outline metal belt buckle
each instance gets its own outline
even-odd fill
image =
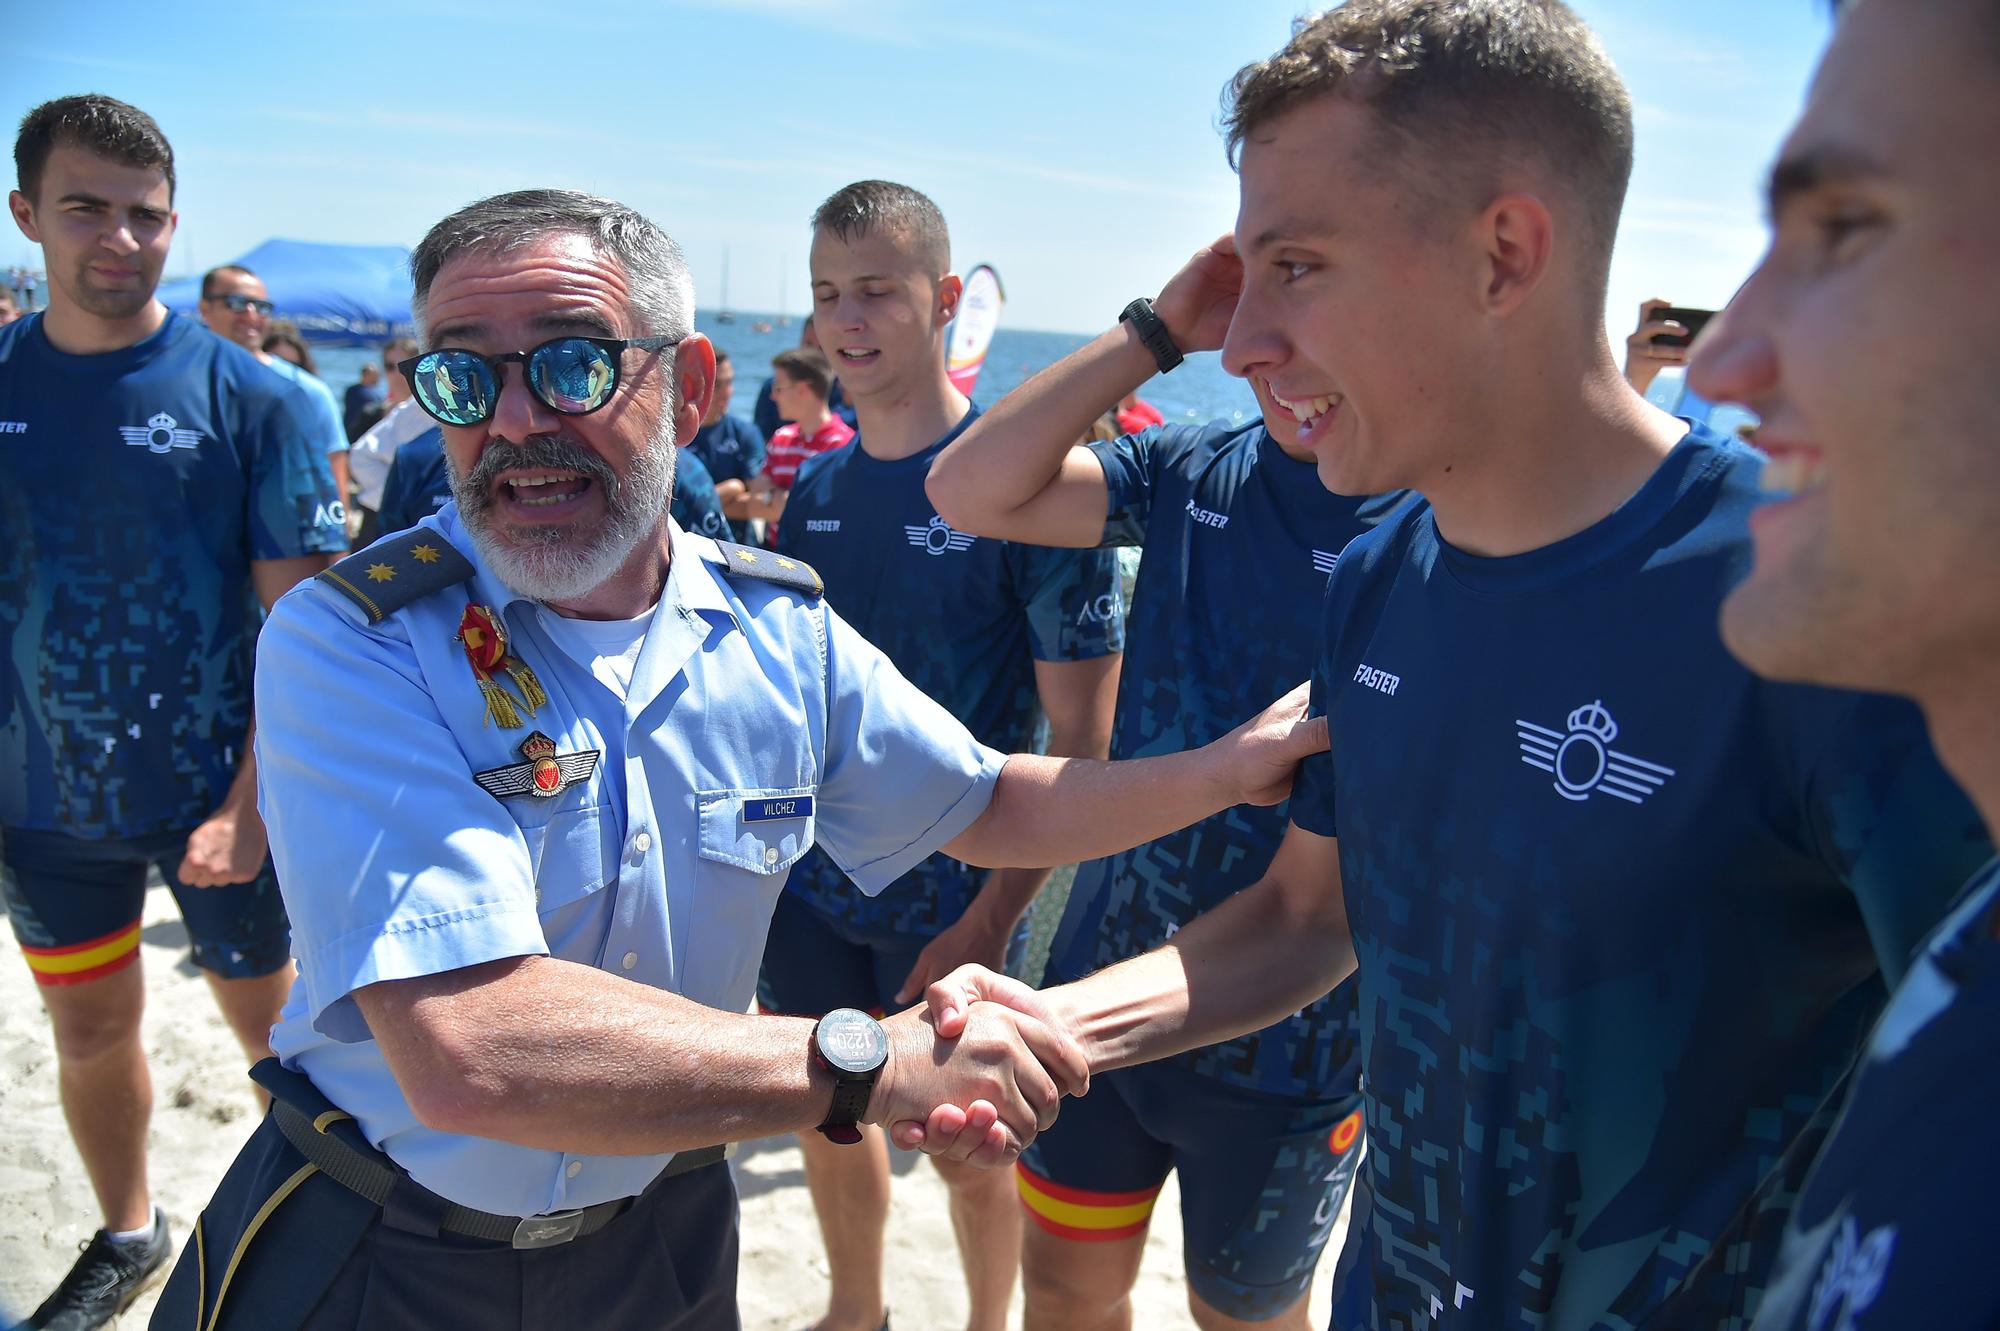
[[[577,1238],[585,1213],[584,1209],[571,1209],[563,1211],[523,1218],[517,1226],[512,1239],[514,1249],[533,1249],[557,1246]]]

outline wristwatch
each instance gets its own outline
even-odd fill
[[[880,1023],[866,1013],[847,1007],[827,1013],[813,1028],[811,1048],[814,1064],[831,1072],[836,1080],[831,1107],[818,1129],[831,1142],[854,1145],[863,1139],[858,1127],[866,1113],[878,1077],[888,1058],[888,1040]]]
[[[1169,372],[1182,363],[1184,356],[1173,340],[1168,330],[1147,298],[1134,299],[1121,313],[1119,321],[1132,323],[1142,342],[1152,354],[1159,372],[1163,374]]]

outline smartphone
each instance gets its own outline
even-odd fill
[[[1651,338],[1651,345],[1670,347],[1687,347],[1716,312],[1711,310],[1668,306],[1655,309],[1651,315],[1654,320],[1672,321],[1683,325],[1688,331],[1686,335],[1659,333]]]

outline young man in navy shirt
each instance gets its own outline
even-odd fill
[[[923,492],[930,461],[978,415],[945,375],[944,338],[960,292],[944,220],[931,200],[905,185],[866,180],[837,191],[815,213],[811,260],[815,326],[859,413],[859,438],[804,460],[784,510],[776,554],[808,562],[823,578],[829,603],[890,658],[900,672],[989,744],[1016,749],[1033,745],[1038,701],[1048,717],[1050,754],[1101,758],[1108,742],[1124,620],[1116,564],[1112,553],[1046,549],[974,537],[946,525]],[[973,959],[997,967],[1046,871],[982,871],[934,854],[875,898],[864,897],[826,855],[813,850],[795,867],[774,917],[760,984],[759,1003],[773,1012],[816,1016],[837,1008],[893,1010],[920,996],[928,982]],[[828,1250],[832,1287],[824,1331],[871,1331],[883,1321],[882,1246],[890,1178],[883,1136],[872,1128],[858,1147],[803,1134],[807,1176]],[[941,1160],[967,1278],[973,1331],[1003,1328],[1020,1254],[1021,1220],[1009,1174]]]
[[[167,878],[225,1016],[252,1061],[261,1056],[292,979],[287,922],[267,857],[250,744],[251,593],[266,606],[345,547],[344,522],[309,399],[243,349],[168,311],[153,298],[174,229],[172,150],[150,116],[93,94],[47,102],[26,116],[15,148],[21,186],[8,197],[15,224],[44,250],[50,281],[48,310],[0,330],[1,508],[0,620],[6,641],[0,685],[0,879],[11,924],[52,1018],[65,1114],[103,1211],[104,1224],[29,1325],[74,1328],[100,1326],[135,1296],[169,1252],[164,1215],[148,1197],[145,1141],[152,1094],[140,1034],[139,924],[149,864]]]
[[[1243,188],[1237,231],[1161,293],[1156,310],[1173,347],[1213,348],[1295,414],[1327,488],[1354,495],[1410,487],[1423,495],[1344,550],[1329,584],[1315,691],[1335,752],[1304,767],[1270,873],[1150,953],[1040,999],[1108,1067],[1203,1042],[1296,1009],[1356,967],[1373,1212],[1364,1237],[1374,1327],[1709,1325],[1682,1312],[1723,1297],[1754,1305],[1776,1255],[1769,1228],[1741,1225],[1745,1211],[1782,1216],[1790,1193],[1758,1188],[1796,1140],[1812,1133],[1908,954],[1988,849],[1963,796],[1935,764],[1913,707],[1888,699],[1759,681],[1723,649],[1715,612],[1746,566],[1761,457],[1647,406],[1620,376],[1602,321],[1611,247],[1631,162],[1631,103],[1595,38],[1558,2],[1364,0],[1327,12],[1233,82],[1227,121]],[[1085,353],[1142,366],[1150,354],[1138,319]],[[1020,993],[1004,981],[972,975],[938,987],[946,1030],[968,992]]]
[[[1722,607],[1724,640],[1752,668],[1775,677],[1906,694],[1922,705],[1941,756],[1993,826],[2000,816],[2000,513],[1992,296],[2000,287],[2000,243],[1992,224],[2000,177],[1990,146],[2000,130],[2000,11],[1990,4],[1874,2],[1846,7],[1805,109],[1770,176],[1771,251],[1697,350],[1690,383],[1706,398],[1744,403],[1759,414],[1769,500],[1754,519],[1755,565]],[[1758,1331],[1988,1328],[2000,1321],[1991,1263],[2000,1203],[2000,1153],[1992,1126],[2000,1091],[2000,866],[1986,867],[1931,936],[1873,1031],[1838,1121],[1793,1206],[1776,1273],[1753,1322]]]
[[[682,451],[682,457],[692,454],[700,460],[712,479],[718,500],[731,525],[732,534],[724,538],[740,543],[750,543],[748,500],[750,484],[763,470],[765,458],[764,437],[751,422],[728,413],[736,374],[727,353],[718,350],[714,396],[695,436]]]
[[[1151,359],[1109,362],[1082,352],[1037,375],[972,424],[932,466],[927,489],[947,520],[983,536],[1078,547],[1141,547],[1111,751],[1119,758],[1174,750],[1226,731],[1266,697],[1309,676],[1318,646],[1318,620],[1298,607],[1318,604],[1340,549],[1405,497],[1360,500],[1333,495],[1319,484],[1295,417],[1252,381],[1262,420],[1251,425],[1157,426],[1084,447],[1076,443],[1107,402],[1129,400],[1158,367]],[[1177,1171],[1190,1306],[1200,1327],[1306,1328],[1310,1279],[1343,1205],[1363,1147],[1353,985],[1347,984],[1263,1030],[1146,1067],[1109,1072],[1022,1156],[1019,1185],[1032,1222],[1023,1257],[1029,1327],[1088,1327],[1128,1318],[1152,1207],[1169,1171]],[[1158,946],[1203,912],[1263,876],[1287,824],[1283,807],[1231,810],[1157,842],[1080,868],[1046,977],[1061,983]]]

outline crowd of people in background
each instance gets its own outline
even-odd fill
[[[41,636],[14,649],[0,732],[0,888],[52,1023],[65,1111],[106,1221],[29,1326],[87,1331],[165,1271],[174,1243],[148,1183],[137,927],[148,874],[165,879],[268,1110],[182,1245],[154,1325],[736,1327],[734,1194],[724,1143],[796,1132],[831,1274],[821,1331],[887,1331],[890,1145],[930,1153],[946,1183],[974,1331],[1005,1327],[1018,1276],[1029,1331],[1124,1329],[1155,1200],[1178,1175],[1188,1311],[1200,1328],[1304,1328],[1315,1274],[1333,1281],[1333,1326],[1806,1330],[1991,1326],[2000,1309],[1983,1271],[2000,1164],[1988,1127],[2000,908],[1989,821],[2000,801],[1991,349],[2000,15],[1987,0],[1850,6],[1770,182],[1773,249],[1724,312],[1646,301],[1618,359],[1601,314],[1635,144],[1631,98],[1594,35],[1560,0],[1348,0],[1230,82],[1223,127],[1242,193],[1239,222],[1085,344],[982,410],[945,374],[945,337],[962,295],[943,212],[911,185],[864,178],[830,194],[809,219],[813,315],[742,418],[730,412],[737,366],[695,331],[691,283],[674,240],[624,204],[557,189],[497,194],[444,217],[412,253],[418,327],[336,394],[259,275],[236,264],[203,275],[198,324],[153,298],[174,228],[174,153],[144,111],[97,94],[44,103],[22,121],[12,212],[53,275],[9,274],[21,318],[0,332],[1,617]],[[1169,422],[1138,393],[1198,351],[1216,351],[1258,407],[1250,424]],[[1018,975],[1027,908],[1061,863],[1081,866],[1038,988]],[[1748,437],[1711,428],[1708,402],[1756,409]],[[1883,340],[1863,352],[1838,317],[1860,309]]]

